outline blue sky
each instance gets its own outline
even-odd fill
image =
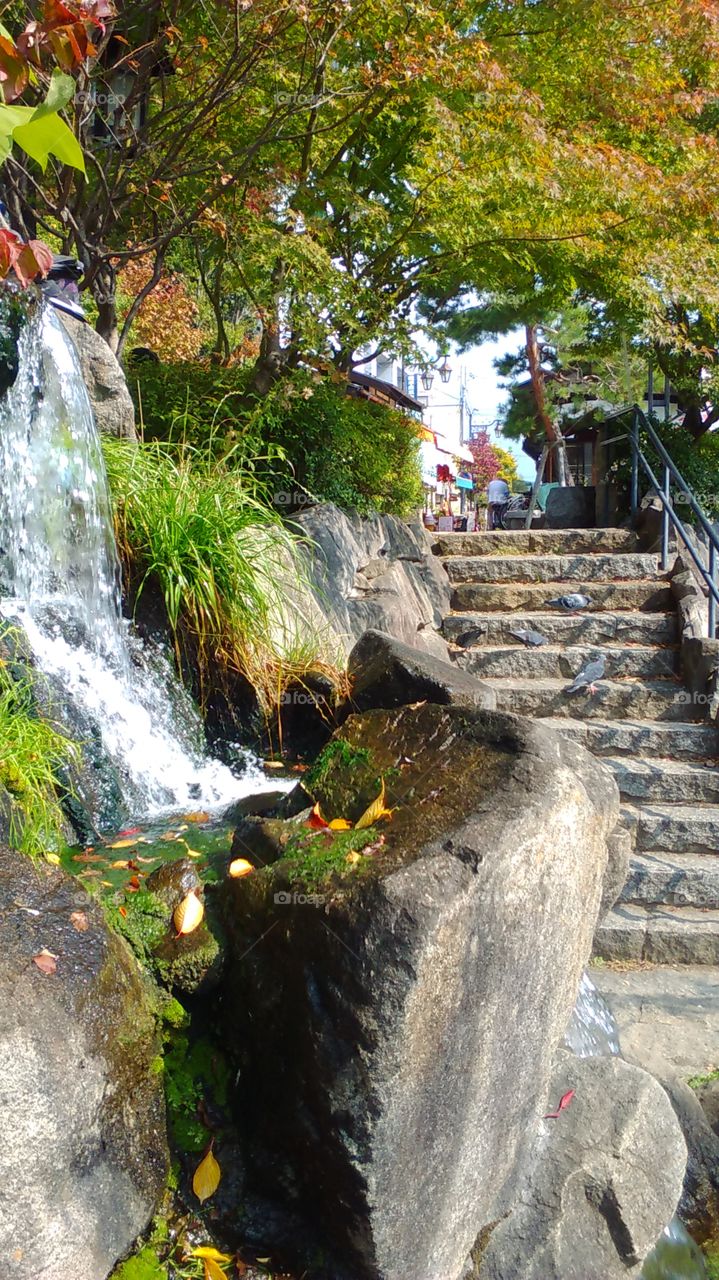
[[[520,330],[495,341],[487,341],[456,358],[465,368],[467,383],[467,401],[474,411],[473,422],[490,423],[498,416],[499,408],[506,396],[506,392],[501,385],[493,363],[496,358],[508,352],[514,353],[519,349],[522,335]],[[516,457],[520,476],[529,481],[533,480],[535,472],[534,464],[522,451],[519,443],[507,439],[492,432],[492,437]]]

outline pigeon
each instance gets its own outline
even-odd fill
[[[479,642],[482,636],[486,634],[488,629],[486,626],[478,626],[469,629],[457,636],[455,642],[459,647],[468,648]]]
[[[510,635],[516,638],[527,647],[537,647],[548,643],[548,639],[540,633],[531,629],[517,629],[510,631]]]
[[[589,662],[575,677],[572,683],[564,688],[564,693],[571,694],[586,690],[590,695],[596,692],[595,682],[602,679],[605,673],[605,658],[601,656]]]
[[[567,612],[574,612],[588,607],[593,601],[591,597],[578,593],[571,593],[546,602],[550,605],[558,607]]]

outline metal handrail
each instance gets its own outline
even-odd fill
[[[666,571],[667,567],[670,523],[683,542],[708,590],[708,633],[710,638],[715,638],[719,595],[716,570],[719,557],[719,538],[641,407],[635,404],[632,408],[632,425],[630,435],[632,461],[631,478],[631,513],[634,520],[639,507],[639,468],[640,464],[662,503],[661,568]],[[671,493],[672,481],[685,497],[689,506],[707,537],[709,548],[708,570],[689,538],[683,521],[676,513]],[[663,466],[663,483],[659,481],[640,446],[639,439],[640,425],[646,433]]]

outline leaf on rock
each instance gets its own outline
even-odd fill
[[[352,825],[349,821],[343,818],[338,818],[332,820],[329,824],[329,829],[336,831],[345,831],[351,829]]]
[[[223,1253],[211,1246],[201,1246],[192,1250],[192,1256],[217,1262],[231,1262],[234,1256]]]
[[[204,1280],[227,1280],[226,1274],[214,1259],[205,1256],[204,1261]]]
[[[107,845],[106,848],[113,850],[134,847],[138,842],[137,838],[124,838],[126,839],[121,839]]]
[[[129,869],[129,861],[127,860],[120,859],[113,861],[110,865],[110,869]]]
[[[71,913],[70,917],[70,921],[74,928],[79,932],[86,932],[89,928],[89,919],[84,911],[79,910]]]
[[[45,852],[45,861],[52,865],[60,865],[61,860],[58,854],[50,852]]]
[[[39,953],[33,956],[33,960],[38,969],[46,975],[52,975],[56,973],[58,956],[43,948]]]
[[[194,890],[191,890],[175,909],[173,915],[173,920],[178,936],[191,933],[198,927],[204,916],[204,906]]]
[[[193,1176],[192,1187],[197,1198],[202,1203],[213,1195],[218,1188],[221,1178],[221,1170],[211,1148],[197,1167]],[[204,1259],[207,1264],[208,1259]]]
[[[252,863],[243,858],[237,858],[232,860],[229,866],[229,875],[234,878],[241,878],[251,873],[255,869]]]
[[[544,1119],[553,1118],[558,1118],[561,1112],[568,1107],[575,1095],[575,1090],[570,1089],[561,1098],[556,1111],[548,1113],[543,1117]]]
[[[319,801],[313,807],[310,815],[305,824],[310,828],[316,830],[324,830],[328,829],[329,825],[321,813]]]
[[[386,792],[384,779],[382,779],[381,790],[379,795],[376,799],[365,811],[355,825],[355,829],[364,829],[373,825],[382,818],[391,818],[392,810],[387,808],[385,804]]]

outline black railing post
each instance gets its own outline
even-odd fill
[[[638,496],[639,484],[639,470],[638,447],[639,423],[638,415],[635,410],[632,417],[631,440],[631,514],[633,524],[637,514],[639,502]]]
[[[668,567],[669,529],[670,522],[669,515],[669,508],[671,501],[671,477],[669,467],[665,465],[664,470],[664,481],[663,486],[661,552],[661,567],[664,572]]]

